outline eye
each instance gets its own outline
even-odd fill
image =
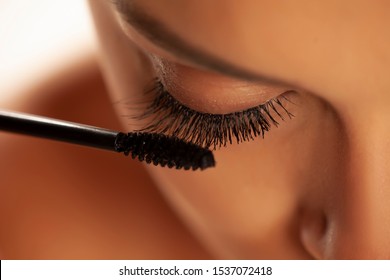
[[[279,121],[283,121],[287,118],[291,119],[294,115],[285,108],[287,103],[292,104],[286,96],[287,95],[296,91],[287,91],[277,97],[257,106],[244,110],[227,114],[214,114],[198,112],[182,104],[178,101],[164,88],[163,84],[159,79],[155,79],[153,89],[146,91],[153,94],[152,100],[141,114],[135,117],[135,119],[145,121],[145,126],[139,130],[144,131],[167,134],[204,147],[215,149],[228,144],[237,143],[252,140],[259,136],[264,137],[266,132],[270,130],[272,126],[278,127]]]

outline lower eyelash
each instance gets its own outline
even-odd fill
[[[147,125],[138,131],[146,132],[144,131],[166,134],[177,137],[185,141],[193,143],[203,147],[216,149],[218,147],[225,146],[231,144],[235,141],[238,143],[245,141],[254,140],[255,137],[260,136],[264,138],[265,132],[269,131],[272,125],[278,126],[279,124],[276,118],[284,120],[284,114],[291,119],[294,115],[287,110],[282,102],[283,100],[290,101],[283,95],[272,99],[263,104],[238,112],[226,114],[217,114],[201,113],[187,107],[179,102],[166,90],[161,82],[156,79],[154,88],[150,91],[155,94],[154,100],[150,103],[142,114],[135,118],[139,120],[147,120]],[[281,109],[284,113],[279,113]]]

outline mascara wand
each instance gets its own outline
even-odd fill
[[[215,162],[212,152],[207,149],[191,143],[188,143],[178,138],[154,133],[133,132],[127,133],[119,132],[97,127],[54,119],[27,114],[9,111],[0,111],[0,130],[44,138],[96,148],[103,149],[125,154],[150,164],[165,166],[172,168],[189,170],[204,169],[215,166]]]

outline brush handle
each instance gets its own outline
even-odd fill
[[[9,111],[0,111],[0,130],[5,131],[34,136],[87,146],[119,152],[116,143],[118,135],[121,135],[122,133],[101,128],[54,119]]]

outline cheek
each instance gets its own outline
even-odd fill
[[[298,219],[297,212],[302,201],[309,201],[305,198],[310,195],[310,203],[321,203],[321,194],[326,192],[326,185],[337,185],[338,176],[328,175],[341,173],[339,157],[341,147],[335,146],[340,129],[335,118],[324,104],[315,97],[305,94],[296,99],[297,107],[291,112],[297,117],[280,123],[280,128],[272,127],[263,140],[258,138],[253,141],[225,147],[215,152],[217,164],[216,169],[199,172],[186,172],[151,166],[146,167],[157,185],[195,233],[209,246],[224,256],[249,256],[260,257],[259,245],[272,251],[286,253],[283,258],[288,258],[289,251],[296,251],[297,241],[293,245],[285,241],[290,239],[291,225],[296,224]],[[155,75],[152,65],[148,57],[133,44],[122,31],[112,11],[107,8],[104,1],[93,1],[92,9],[102,47],[101,63],[108,87],[119,116],[133,115],[137,112],[131,109],[136,99],[140,97]],[[121,118],[127,130],[133,130],[139,123],[132,122],[127,118]],[[281,244],[282,249],[274,251],[276,244]],[[278,257],[267,254],[265,258]]]
[[[307,193],[314,191],[316,195],[311,199],[311,203],[319,203],[321,199],[320,193],[325,188],[323,179],[328,177],[325,173],[335,171],[328,168],[338,168],[335,154],[340,152],[333,146],[339,136],[336,118],[329,112],[329,108],[316,98],[305,94],[300,100],[298,107],[294,112],[295,118],[281,123],[279,128],[274,127],[265,135],[265,139],[258,138],[253,141],[236,144],[214,151],[217,164],[215,169],[197,172],[172,170],[148,166],[148,170],[161,190],[191,228],[210,246],[223,255],[236,256],[241,253],[237,248],[246,248],[246,254],[260,245],[267,247],[271,238],[292,239],[282,234],[292,232],[288,227],[292,224],[297,224],[299,207]],[[335,182],[324,182],[328,185]]]

